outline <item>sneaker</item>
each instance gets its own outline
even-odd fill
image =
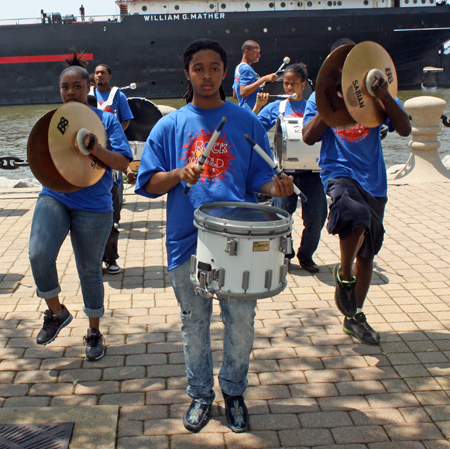
[[[300,260],[299,258],[299,263],[301,267],[302,268],[311,273],[317,273],[321,270],[320,269],[315,263],[312,259],[306,260]]]
[[[335,302],[337,307],[341,312],[344,316],[348,316],[352,317],[355,316],[357,309],[357,303],[355,287],[356,287],[356,278],[354,275],[352,281],[343,281],[339,278],[339,274],[340,264],[336,264],[333,270],[333,276],[336,287],[335,292]]]
[[[380,341],[380,336],[367,322],[366,316],[363,312],[359,312],[361,313],[356,314],[354,318],[345,318],[343,325],[343,331],[348,334],[355,337],[361,342],[365,344],[374,345],[378,345]]]
[[[93,361],[101,359],[105,353],[104,338],[100,331],[96,329],[89,328],[87,331],[87,335],[83,337],[83,341],[85,346],[85,350],[86,360]]]
[[[62,306],[62,313],[58,315],[53,315],[52,310],[46,310],[44,314],[44,321],[42,329],[39,332],[36,339],[37,344],[41,345],[45,345],[50,343],[56,339],[61,329],[68,325],[72,321],[73,317],[64,305],[60,305]]]
[[[183,424],[186,429],[191,432],[196,433],[200,431],[207,423],[208,419],[208,416],[211,406],[210,404],[203,403],[196,399],[194,399],[185,413],[183,417]]]
[[[112,275],[119,274],[122,272],[121,268],[114,262],[110,263],[105,261],[106,269],[107,267],[107,272]]]
[[[228,424],[230,428],[233,432],[238,433],[246,432],[249,427],[249,417],[248,410],[245,403],[242,395],[232,396],[222,392],[225,402],[225,413]]]

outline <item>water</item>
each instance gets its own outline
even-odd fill
[[[32,128],[39,118],[49,111],[55,109],[60,105],[30,105],[26,106],[0,106],[0,157],[7,156],[17,156],[26,161],[27,143],[28,137]],[[412,137],[402,138],[395,133],[389,133],[383,141],[384,153],[387,167],[406,163],[410,154],[408,144]],[[444,115],[450,116],[450,89],[439,89],[432,88],[412,91],[400,91],[398,96],[402,104],[408,99],[419,96],[434,96],[447,100],[447,106]],[[0,170],[0,177],[11,179],[20,179],[34,177],[31,171],[27,166],[13,170]],[[446,128],[441,123],[441,133],[437,135],[441,145],[439,152],[441,158],[450,154],[450,128]],[[181,99],[156,100],[155,104],[162,104],[178,108],[185,106],[185,101]],[[269,139],[273,140],[273,134],[269,132]]]

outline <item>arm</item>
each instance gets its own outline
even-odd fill
[[[169,191],[182,181],[184,181],[193,185],[197,183],[203,171],[203,168],[199,168],[196,163],[192,162],[183,167],[175,169],[168,172],[161,171],[154,173],[146,183],[144,187],[147,193],[157,195],[161,195],[166,193]]]
[[[260,193],[273,197],[281,197],[288,196],[292,195],[294,191],[293,186],[293,177],[282,173],[281,178],[275,174],[272,181],[264,183],[260,190]]]
[[[277,79],[277,75],[274,73],[262,77],[253,83],[248,85],[239,85],[241,97],[245,98],[253,93],[263,84],[267,82],[273,82]]]
[[[253,112],[257,115],[263,107],[264,106],[267,104],[269,96],[269,93],[265,93],[261,92],[259,93],[258,93],[256,102],[254,108],[253,107]]]
[[[120,153],[109,150],[103,147],[99,144],[97,136],[90,134],[86,136],[84,143],[85,148],[87,149],[89,144],[90,135],[93,135],[95,137],[95,141],[90,153],[112,169],[125,172],[130,161],[129,158]]]
[[[320,117],[318,112],[314,117],[305,124],[304,124],[302,132],[303,140],[307,145],[313,145],[321,139],[326,130],[328,126]]]
[[[122,129],[125,131],[128,127],[130,123],[130,120],[123,120],[121,123]]]
[[[380,83],[381,78],[378,74],[372,86],[375,90],[374,91],[375,97],[382,103],[388,115],[391,124],[400,136],[407,137],[411,132],[411,123],[408,115],[398,104],[390,94],[388,88],[388,83],[385,79]]]

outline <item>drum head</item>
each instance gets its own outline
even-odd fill
[[[145,142],[149,136],[150,132],[159,119],[162,118],[162,114],[158,107],[153,103],[151,101],[144,98],[128,98],[128,104],[134,116],[125,132],[126,136],[129,141],[136,141]]]

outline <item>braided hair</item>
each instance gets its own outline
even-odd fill
[[[188,72],[189,70],[189,65],[193,57],[198,51],[205,50],[212,50],[218,53],[220,56],[224,65],[224,71],[227,67],[227,55],[225,51],[221,45],[217,42],[206,38],[202,38],[191,43],[186,49],[183,55],[184,70]],[[187,84],[186,91],[183,97],[186,101],[186,103],[192,102],[193,96],[193,89],[190,80],[187,80],[186,83]],[[220,85],[219,92],[221,100],[225,100],[226,96],[222,85]]]

